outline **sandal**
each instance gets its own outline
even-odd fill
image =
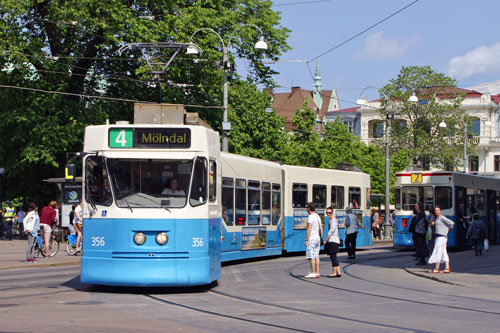
[[[440,273],[440,270],[438,269],[435,269],[428,271],[428,273]]]
[[[445,269],[440,273],[451,273],[451,269],[449,268]]]

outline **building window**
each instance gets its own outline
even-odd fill
[[[500,155],[495,155],[494,158],[494,171],[500,171]]]
[[[476,118],[475,118],[471,120],[470,134],[474,136],[479,136],[480,134],[480,119]]]
[[[345,126],[346,126],[349,133],[352,133],[354,128],[353,122],[351,121],[345,121],[343,122]]]
[[[369,136],[372,138],[383,138],[384,136],[384,122],[382,121],[371,121],[370,124],[370,131]]]
[[[478,156],[469,156],[469,172],[478,172],[479,166],[479,160]]]

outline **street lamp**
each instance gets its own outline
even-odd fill
[[[235,33],[240,29],[246,26],[252,27],[258,30],[260,34],[259,40],[254,47],[257,50],[267,50],[268,46],[264,39],[262,30],[257,26],[253,24],[244,24],[235,29],[231,34],[227,46],[226,46],[222,37],[215,30],[208,28],[200,28],[193,33],[190,38],[190,46],[186,50],[186,54],[198,54],[198,51],[193,43],[193,36],[200,31],[209,31],[215,34],[219,38],[223,48],[223,61],[224,77],[223,100],[223,108],[222,137],[222,151],[227,152],[228,150],[228,136],[231,129],[231,124],[228,120],[228,84],[227,80],[228,72],[231,68],[231,64],[229,60],[229,55],[228,48]]]
[[[470,119],[471,115],[472,114],[468,114],[466,118],[464,118],[463,126],[464,128],[464,137],[463,158],[463,172],[466,173],[467,171],[467,137],[468,123]],[[439,125],[440,128],[445,128],[448,126],[447,125],[444,120],[442,120]],[[485,123],[486,126],[491,126],[492,123],[488,120],[486,120]]]
[[[390,221],[390,166],[389,143],[389,137],[390,121],[394,119],[394,113],[390,112],[388,107],[390,98],[392,91],[387,97],[386,102],[384,108],[384,113],[386,114],[385,123],[385,209],[384,230],[384,234],[383,232],[384,239],[389,239],[391,232],[390,228],[392,228]],[[356,103],[359,105],[366,106],[368,102],[363,96],[364,91],[369,88],[374,88],[380,90],[380,89],[374,86],[368,86],[362,90],[358,99]],[[413,93],[408,100],[411,102],[418,102],[418,97]]]

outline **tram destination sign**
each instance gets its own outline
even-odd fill
[[[137,148],[141,149],[170,148],[190,148],[191,144],[191,131],[187,128],[109,128],[108,143],[110,148]]]

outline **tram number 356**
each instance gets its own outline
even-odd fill
[[[105,241],[104,237],[92,237],[91,244],[91,246],[96,247],[101,246],[105,246]]]
[[[203,247],[204,241],[203,243],[203,238],[199,237],[193,237],[192,241],[193,239],[192,247]]]

